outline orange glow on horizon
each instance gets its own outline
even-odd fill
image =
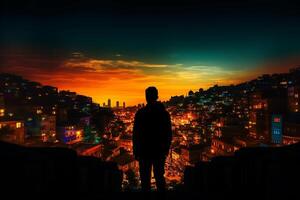
[[[270,72],[270,63],[265,64],[268,67],[258,67],[248,71],[242,70],[230,70],[216,66],[185,66],[181,64],[157,64],[149,63],[133,60],[113,60],[82,58],[78,59],[74,58],[59,61],[36,59],[30,59],[24,58],[22,59],[7,59],[5,64],[8,66],[4,72],[20,75],[27,79],[39,82],[43,84],[58,87],[59,90],[67,90],[74,91],[80,94],[92,97],[94,102],[107,105],[107,100],[111,99],[112,106],[116,106],[116,101],[119,101],[121,106],[124,101],[128,107],[141,103],[145,103],[144,90],[150,86],[156,86],[159,91],[159,99],[162,101],[169,100],[171,96],[180,95],[186,95],[189,90],[197,91],[201,88],[206,89],[216,84],[221,85],[226,85],[235,84],[255,78],[265,72]],[[274,66],[272,73],[279,71],[286,70],[286,68]],[[285,64],[289,66],[299,60],[297,59],[285,63],[281,63],[281,67]],[[42,68],[38,66],[52,66]],[[25,67],[24,63],[28,64]]]
[[[126,106],[131,106],[136,105],[140,103],[145,103],[145,89],[150,86],[157,86],[159,93],[159,100],[164,101],[169,100],[171,96],[182,95],[186,95],[189,90],[198,91],[200,87],[206,89],[217,83],[206,83],[203,81],[195,82],[197,81],[191,83],[184,80],[180,81],[175,79],[167,80],[162,79],[154,80],[153,81],[154,77],[145,77],[138,79],[114,79],[106,80],[104,84],[101,80],[89,81],[89,74],[83,74],[81,75],[75,76],[70,80],[64,83],[57,80],[54,75],[53,80],[49,79],[43,79],[35,78],[32,80],[40,82],[45,85],[49,85],[53,86],[58,87],[59,90],[67,90],[74,91],[80,94],[92,97],[94,102],[99,103],[102,107],[102,103],[107,104],[108,99],[111,99],[113,108],[116,104],[116,100],[120,102],[120,106],[124,101],[126,104]],[[228,80],[217,82],[221,85],[226,85],[238,83],[238,81],[233,81]]]

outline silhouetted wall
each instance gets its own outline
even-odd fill
[[[27,148],[7,143],[0,142],[0,157],[1,197],[6,196],[11,197],[20,195],[23,197],[34,197],[38,198],[53,197],[57,198],[62,197],[75,197],[79,195],[86,195],[96,197],[101,196],[101,194],[114,191],[115,192],[121,191],[122,173],[118,169],[116,163],[103,162],[96,158],[92,157],[85,157],[77,156],[76,152],[70,149],[62,148]]]
[[[184,190],[195,194],[202,197],[218,197],[233,199],[247,198],[252,199],[288,199],[297,196],[300,177],[300,144],[296,144],[291,146],[279,147],[244,148],[237,151],[233,157],[216,157],[210,162],[200,162],[194,167],[187,167],[185,171],[184,182]]]

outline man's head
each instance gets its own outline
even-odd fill
[[[156,87],[150,86],[152,87],[148,87],[145,92],[146,94],[146,99],[147,103],[153,103],[157,101],[158,97],[158,91]]]

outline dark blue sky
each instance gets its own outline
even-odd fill
[[[75,51],[81,52],[92,57],[110,58],[119,53],[126,59],[136,59],[148,62],[158,62],[215,65],[221,65],[225,67],[255,67],[271,60],[282,59],[287,59],[292,56],[297,56],[300,52],[300,18],[297,7],[290,3],[272,3],[272,1],[249,1],[253,3],[242,3],[238,1],[216,1],[200,3],[196,1],[168,1],[164,4],[157,1],[146,1],[142,3],[135,1],[105,1],[101,3],[93,1],[77,1],[77,3],[70,3],[73,1],[54,1],[45,5],[31,0],[26,6],[11,3],[6,6],[5,13],[1,18],[1,47],[9,49],[25,49],[31,53],[59,54],[63,56]]]

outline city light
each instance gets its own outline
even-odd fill
[[[17,122],[16,124],[16,128],[21,128],[21,124],[22,126],[21,122]]]

